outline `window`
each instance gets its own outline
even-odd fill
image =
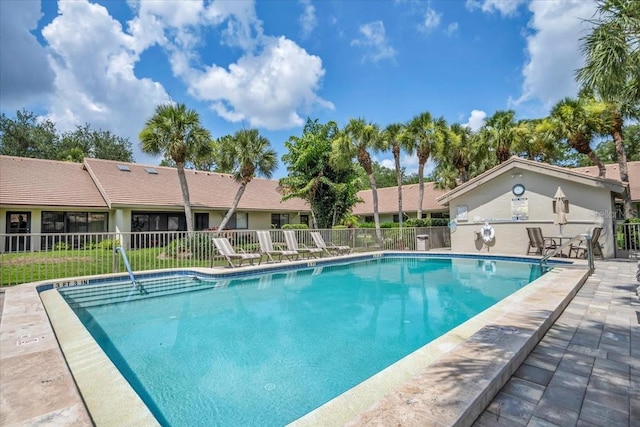
[[[68,212],[54,212],[44,211],[42,214],[42,233],[100,233],[108,231],[108,213]]]
[[[237,212],[231,217],[226,227],[230,229],[248,229],[248,213],[244,212]]]
[[[303,214],[301,215],[300,216],[300,223],[309,226],[309,215]]]
[[[151,213],[133,212],[132,215],[131,229],[133,232],[154,231],[181,231],[186,230],[186,218],[184,213]]]
[[[31,236],[29,235],[30,231],[31,216],[31,212],[7,212],[6,219],[6,229],[7,233],[12,235],[5,238],[5,247],[9,252],[30,250]]]
[[[43,211],[41,216],[42,220],[41,229],[43,234],[51,234],[55,233],[66,234],[78,234],[74,236],[42,236],[41,241],[41,249],[49,249],[61,245],[68,248],[80,248],[97,241],[101,240],[101,236],[88,237],[81,235],[87,233],[104,233],[108,231],[108,213],[70,212],[63,212]]]
[[[247,229],[249,228],[248,223],[248,213],[244,212],[246,213],[237,213],[235,214],[236,220],[236,228],[239,229]]]
[[[208,228],[209,228],[209,214],[207,213],[195,213],[195,221],[194,228],[197,232],[199,230],[204,230]]]
[[[431,218],[434,218],[447,219],[450,217],[449,212],[431,212]]]
[[[365,222],[374,222],[374,217],[372,216],[365,216]]]
[[[271,223],[272,227],[279,229],[284,225],[289,223],[289,214],[271,214]]]

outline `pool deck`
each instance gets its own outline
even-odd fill
[[[640,304],[635,290],[639,283],[635,281],[636,261],[624,260],[596,261],[596,272],[584,282],[582,268],[558,268],[494,307],[325,405],[296,421],[293,425],[388,425],[419,426],[472,425],[477,426],[640,425]],[[110,368],[109,364],[72,319],[62,320],[55,335],[34,284],[9,287],[0,297],[0,426],[48,425],[82,426],[95,425],[155,425],[155,419],[128,398],[112,399],[113,394],[127,396],[126,386]],[[87,396],[87,386],[95,396]],[[68,366],[77,374],[73,377]],[[65,347],[66,360],[61,347]]]

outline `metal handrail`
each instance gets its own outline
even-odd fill
[[[588,265],[589,265],[590,275],[595,270],[594,263],[593,252],[592,239],[590,234],[579,234],[570,239],[569,241],[559,247],[557,247],[541,257],[540,261],[540,265],[546,265],[549,258],[550,258],[556,255],[566,248],[570,246],[575,242],[584,241],[586,242],[586,249]]]

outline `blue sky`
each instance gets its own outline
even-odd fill
[[[573,76],[581,61],[579,40],[591,27],[583,20],[591,18],[596,9],[592,0],[523,0],[349,1],[309,0],[155,1],[60,1],[4,0],[0,2],[0,111],[11,116],[24,107],[54,121],[61,132],[85,123],[131,139],[136,162],[156,165],[160,160],[140,153],[137,135],[157,104],[175,100],[199,111],[203,124],[217,137],[253,126],[269,139],[280,156],[285,153],[283,143],[292,135],[300,135],[307,117],[344,124],[351,118],[364,118],[381,126],[406,121],[424,111],[477,129],[496,110],[515,109],[518,118],[542,117],[556,101],[578,93]],[[409,172],[416,172],[416,159],[406,155],[403,162]],[[391,154],[376,154],[377,161],[391,167]],[[286,174],[285,164],[280,163],[275,179]]]

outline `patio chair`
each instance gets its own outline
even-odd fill
[[[299,256],[299,252],[294,250],[289,250],[275,249],[272,241],[271,236],[269,231],[257,231],[260,248],[261,253],[265,254],[272,262],[275,262],[273,256],[279,256],[278,262],[281,262],[284,255],[290,261],[298,260]]]
[[[529,239],[529,245],[527,251],[527,255],[531,254],[540,255],[540,256],[545,255],[549,251],[557,248],[558,246],[556,242],[553,238],[543,237],[541,228],[537,227],[526,227]]]
[[[602,247],[599,242],[599,239],[603,230],[603,227],[595,227],[592,231],[591,237],[593,252],[594,257],[598,256],[602,259],[604,259],[602,251]],[[576,258],[586,258],[587,254],[587,248],[585,238],[575,245],[573,244],[570,245],[569,254],[570,258],[574,253]]]
[[[296,251],[302,254],[307,254],[307,259],[311,257],[316,258],[318,253],[321,257],[324,249],[317,247],[311,248],[301,243],[298,243],[294,230],[283,230],[284,235],[287,246],[289,250]]]
[[[322,236],[319,232],[311,232],[310,234],[314,241],[315,245],[329,255],[336,255],[347,254],[351,252],[351,247],[346,245],[336,245],[332,242],[328,243],[325,242]]]
[[[249,261],[251,265],[254,265],[254,260],[258,259],[258,265],[260,265],[262,259],[262,255],[257,253],[249,253],[242,251],[237,253],[227,238],[219,238],[213,238],[213,242],[217,249],[224,257],[232,268],[238,267],[242,266],[243,261]],[[238,265],[234,264],[233,260],[237,260],[239,261]]]

